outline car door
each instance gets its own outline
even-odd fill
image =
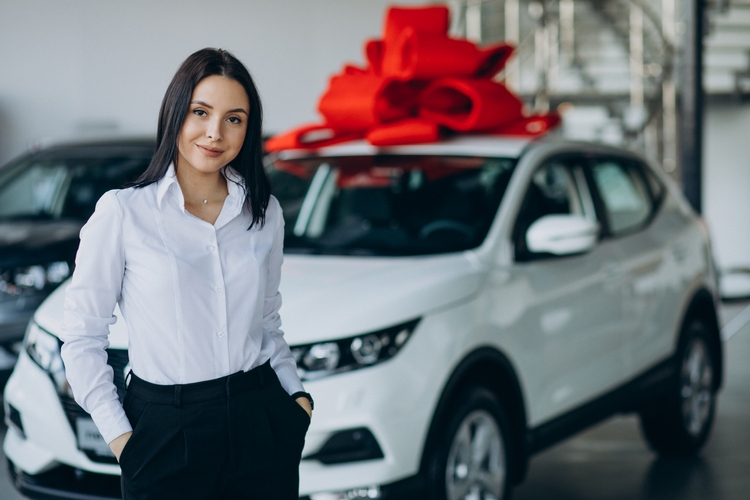
[[[622,296],[621,306],[622,310],[624,341],[623,355],[626,374],[632,377],[645,370],[658,361],[664,354],[653,346],[669,336],[661,330],[661,323],[653,320],[666,305],[669,291],[660,285],[664,280],[659,277],[664,270],[664,231],[648,231],[648,229],[659,203],[663,187],[653,178],[649,178],[647,167],[632,159],[608,156],[594,158],[591,163],[592,191],[606,217],[606,236],[614,245],[617,257],[617,265],[613,272],[617,276]]]
[[[515,260],[506,289],[510,299],[521,306],[510,328],[517,347],[519,368],[527,391],[531,424],[535,425],[567,411],[605,392],[619,382],[623,374],[621,325],[620,289],[609,282],[612,267],[615,263],[615,251],[607,240],[598,243],[591,252],[561,257],[532,253],[527,247],[525,239],[526,232],[533,222],[548,214],[577,214],[593,220],[599,217],[588,188],[585,172],[587,160],[580,155],[549,159],[533,172],[515,221],[512,238],[515,251]]]

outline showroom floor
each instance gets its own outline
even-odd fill
[[[640,435],[637,418],[630,416],[614,418],[537,456],[532,460],[527,481],[515,491],[514,500],[744,500],[750,497],[750,361],[750,325],[747,325],[725,344],[726,366],[726,383],[720,396],[718,412],[712,436],[700,456],[692,459],[661,459],[648,450]],[[19,500],[23,498],[13,489],[5,466],[0,464],[0,500]],[[750,305],[746,302],[723,306],[722,320],[725,324]],[[4,437],[5,428],[0,426],[0,438]],[[0,459],[5,464],[4,455]]]

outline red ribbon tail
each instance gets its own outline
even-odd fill
[[[308,124],[275,136],[266,141],[265,146],[267,152],[271,152],[289,149],[311,149],[318,148],[362,138],[364,134],[363,132],[341,132],[321,124]]]

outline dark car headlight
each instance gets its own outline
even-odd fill
[[[31,359],[41,368],[49,374],[55,384],[58,393],[72,395],[69,385],[65,376],[65,371],[60,349],[61,345],[60,340],[56,337],[40,327],[33,320],[29,322],[24,339],[24,349]]]
[[[402,348],[410,337],[420,320],[418,319],[379,331],[337,340],[304,345],[295,345],[290,348],[297,363],[299,373],[302,380],[309,380],[375,365],[391,358]]]
[[[10,295],[18,295],[27,291],[41,290],[49,286],[57,286],[70,276],[70,267],[68,263],[64,261],[60,261],[43,264],[7,269],[0,274],[0,291]]]

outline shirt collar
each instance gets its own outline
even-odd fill
[[[158,206],[160,210],[162,207],[163,200],[170,188],[173,184],[177,184],[178,197],[181,198],[179,205],[184,209],[184,199],[182,199],[182,193],[177,182],[176,176],[173,163],[170,163],[167,171],[163,177],[157,182],[157,194],[156,194]]]
[[[240,174],[230,166],[223,167],[223,173],[227,181],[228,195],[226,199],[222,210],[214,225],[217,229],[221,227],[239,215],[242,211],[246,197],[245,195],[244,180]]]
[[[227,180],[228,196],[225,202],[225,207],[229,208],[229,217],[233,218],[241,212],[245,199],[244,178],[234,169],[228,165],[223,168],[223,173]],[[177,180],[173,163],[170,163],[167,171],[163,177],[157,182],[157,191],[156,196],[159,209],[162,210],[163,200],[171,190],[177,198],[177,205],[185,212],[184,199],[182,191]]]

